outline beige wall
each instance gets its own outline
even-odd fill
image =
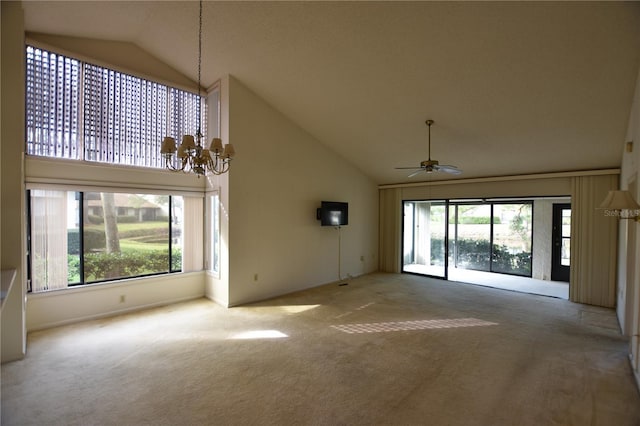
[[[331,227],[321,227],[316,218],[316,210],[322,200],[349,202],[349,225],[341,228],[341,277],[355,276],[377,270],[377,247],[378,199],[377,186],[345,160],[326,148],[318,140],[277,111],[235,78],[229,77],[229,139],[234,145],[238,154],[229,177],[229,247],[230,253],[229,276],[229,304],[234,305],[266,298],[331,282],[338,281],[338,231]]]
[[[1,150],[1,203],[2,207],[1,224],[1,266],[3,270],[16,269],[16,280],[4,303],[2,310],[2,362],[23,358],[26,350],[26,334],[24,310],[26,289],[25,276],[25,237],[23,231],[24,203],[23,176],[22,164],[24,140],[24,80],[24,38],[22,6],[20,2],[3,2],[1,4],[2,33],[1,60]]]
[[[620,241],[618,251],[617,313],[622,328],[627,335],[631,336],[631,364],[640,387],[640,340],[638,336],[640,332],[640,263],[637,258],[640,254],[640,226],[639,222],[624,220],[619,222]],[[632,151],[623,150],[622,163],[622,171],[620,179],[620,189],[626,189],[636,187],[632,194],[636,201],[640,201],[640,73],[639,71],[634,97],[632,109],[630,114],[626,141],[633,142]],[[636,256],[628,256],[628,252],[634,253]],[[629,237],[635,237],[635,241]]]

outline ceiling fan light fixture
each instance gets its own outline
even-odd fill
[[[431,127],[434,123],[434,120],[428,118],[425,122],[428,128],[428,160],[421,161],[419,167],[396,167],[396,169],[410,169],[415,170],[408,177],[412,177],[418,175],[421,171],[425,171],[426,173],[441,172],[457,175],[463,172],[455,166],[449,165],[440,165],[438,160],[431,160]]]

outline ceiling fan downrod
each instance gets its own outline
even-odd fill
[[[434,120],[428,119],[425,122],[428,127],[428,160],[431,161],[430,152],[430,133],[431,125],[434,124]]]

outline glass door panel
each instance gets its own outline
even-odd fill
[[[442,200],[430,201],[405,201],[403,207],[404,211],[403,234],[403,272],[408,272],[446,278],[447,261],[446,256],[447,224],[447,203]]]
[[[562,281],[569,282],[570,278],[570,253],[571,231],[571,204],[553,204],[553,217],[552,246],[551,250],[552,254],[551,277],[552,281]]]
[[[490,266],[491,252],[490,248],[491,240],[491,204],[460,204],[456,206],[457,215],[456,213],[455,266],[459,268],[486,271],[490,271],[491,265]]]
[[[500,204],[496,203],[493,207],[493,234],[492,271],[503,273],[526,276],[531,276],[532,247],[532,203]]]

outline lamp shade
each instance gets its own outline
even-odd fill
[[[171,154],[176,152],[176,142],[174,138],[170,137],[165,137],[162,143],[161,150],[161,154]]]
[[[182,140],[181,147],[185,150],[195,149],[195,144],[194,137],[191,135],[184,135]]]
[[[598,208],[600,209],[617,210],[640,210],[640,205],[637,204],[629,192],[625,190],[611,190],[605,199],[602,203]]]
[[[235,154],[235,150],[232,144],[228,143],[230,144],[226,144],[224,149],[224,153],[223,155],[227,158],[232,158]]]
[[[217,154],[222,153],[223,149],[223,147],[222,142],[220,138],[213,138],[211,143],[210,146],[209,150]]]

